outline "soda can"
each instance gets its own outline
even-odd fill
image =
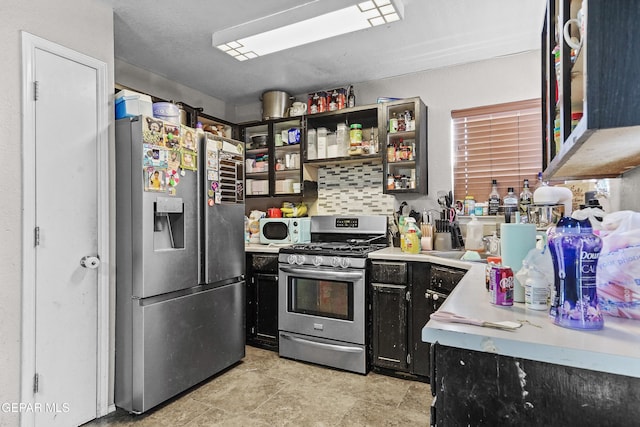
[[[495,305],[502,306],[513,306],[514,281],[514,277],[512,269],[506,266],[495,265],[491,267],[490,276],[490,302]]]

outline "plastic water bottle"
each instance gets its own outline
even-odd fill
[[[558,223],[555,230],[550,235],[548,243],[554,267],[555,278],[554,282],[555,294],[552,299],[550,314],[554,319],[554,323],[567,328],[592,330],[601,329],[604,325],[604,320],[598,301],[596,285],[596,269],[599,255],[602,248],[602,243],[600,238],[592,233],[592,229],[588,220],[581,221],[563,216]]]

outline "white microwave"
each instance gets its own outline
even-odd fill
[[[310,218],[306,217],[302,218],[260,218],[260,243],[265,244],[289,244],[306,243],[310,242]]]

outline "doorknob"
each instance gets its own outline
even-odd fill
[[[80,261],[80,265],[85,268],[94,269],[98,268],[100,265],[100,259],[96,256],[84,256]]]

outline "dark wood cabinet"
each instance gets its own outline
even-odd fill
[[[640,146],[636,142],[640,134],[640,90],[636,70],[640,68],[640,55],[635,54],[634,47],[640,45],[640,8],[637,2],[625,0],[548,0],[542,38],[543,161],[545,179],[571,179],[615,177],[640,164]],[[565,40],[564,25],[574,44],[581,38],[582,42],[574,49]],[[566,22],[584,16],[582,38],[576,21]]]
[[[410,281],[412,289],[410,337],[410,358],[412,365],[411,373],[424,378],[430,376],[429,353],[430,346],[422,341],[421,336],[422,329],[429,319],[430,314],[434,311],[430,304],[433,301],[425,296],[429,293],[429,283],[430,271],[433,266],[428,263],[414,262],[410,264]]]
[[[288,118],[245,124],[241,129],[241,138],[245,142],[246,176],[246,193],[248,197],[294,196],[302,196],[303,187],[302,172],[302,154],[301,150],[304,130],[301,118]],[[253,138],[264,138],[261,141]],[[297,133],[298,139],[294,138]]]
[[[247,343],[263,348],[274,350],[278,350],[278,254],[247,253],[247,272],[246,276],[247,288],[246,315],[246,337]]]
[[[409,362],[408,351],[408,332],[409,322],[408,313],[410,296],[408,286],[408,263],[387,261],[373,261],[372,266],[371,280],[372,284],[372,364],[374,368],[380,368],[403,372],[408,371]]]
[[[502,425],[519,426],[636,426],[640,417],[640,379],[631,377],[482,352],[434,344],[432,349],[435,362],[431,384],[431,389],[434,396],[430,416],[432,426],[473,425],[498,426]]]
[[[400,285],[373,283],[373,332],[372,342],[374,366],[395,370],[407,371],[409,364],[408,347],[408,300],[409,296],[407,285]]]
[[[373,261],[371,278],[372,300],[372,366],[374,371],[396,375],[409,376],[424,381],[428,380],[430,373],[430,343],[423,343],[421,336],[422,329],[429,319],[431,313],[435,312],[464,275],[466,270],[421,262]]]
[[[387,194],[410,193],[427,194],[428,175],[427,162],[427,108],[419,97],[414,97],[382,104],[382,117],[380,127],[380,138],[383,154],[383,192]]]

